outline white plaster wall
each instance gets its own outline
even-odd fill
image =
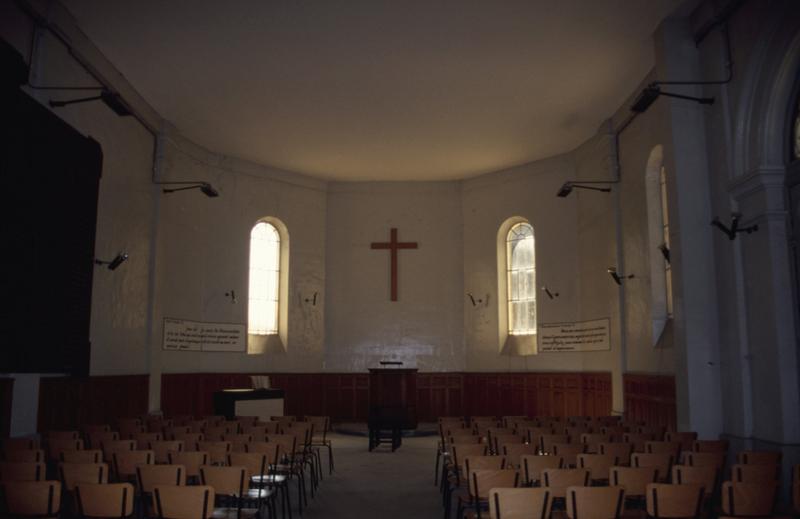
[[[448,371],[464,369],[463,334],[463,307],[464,303],[462,261],[463,244],[460,188],[457,182],[437,183],[334,183],[329,186],[326,232],[327,238],[326,338],[325,369],[331,371],[362,371],[377,366],[380,360],[398,360],[424,371]],[[398,242],[418,242],[418,249],[398,251],[398,301],[390,302],[389,251],[370,249],[370,242],[389,242],[391,227],[398,228]]]
[[[324,327],[325,247],[326,196],[324,183],[229,158],[216,156],[178,139],[167,139],[161,176],[164,181],[201,180],[210,182],[220,193],[219,198],[209,198],[196,190],[162,195],[159,215],[156,295],[152,370],[168,372],[317,371],[322,369]],[[286,225],[289,235],[289,326],[286,352],[268,352],[263,354],[161,351],[161,343],[164,317],[215,322],[246,323],[250,230],[257,221],[266,216],[276,217]],[[319,294],[316,306],[303,302],[304,298],[313,296],[314,291]],[[225,294],[232,289],[238,295],[234,304]]]

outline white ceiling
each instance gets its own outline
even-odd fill
[[[122,2],[103,0],[64,0],[81,27],[151,105],[187,137],[212,150],[263,164],[333,180],[442,180],[468,177],[568,151],[594,134],[601,122],[615,111],[654,64],[652,34],[660,20],[679,5],[681,0],[398,0],[296,1],[142,0]]]

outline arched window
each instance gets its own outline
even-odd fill
[[[535,246],[533,228],[528,222],[521,222],[512,226],[506,237],[506,257],[508,320],[508,334],[513,335],[535,335],[537,330],[536,309],[535,258]]]
[[[647,220],[648,230],[648,250],[650,261],[651,307],[653,330],[653,345],[657,344],[667,324],[672,317],[673,311],[672,282],[672,273],[670,261],[670,230],[668,206],[667,173],[663,163],[663,147],[659,145],[652,150],[647,164],[646,177]]]
[[[261,335],[276,334],[278,330],[278,318],[280,275],[280,236],[276,228],[271,224],[263,221],[256,224],[251,230],[250,243],[249,285],[248,302],[248,333],[252,335]]]

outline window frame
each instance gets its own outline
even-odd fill
[[[272,216],[261,218],[250,227],[248,234],[248,265],[247,298],[248,306],[246,310],[248,336],[247,354],[277,353],[286,352],[288,345],[288,318],[289,284],[289,261],[290,241],[287,226],[279,219]],[[249,313],[250,309],[250,267],[252,240],[252,232],[258,225],[263,223],[271,225],[278,234],[279,246],[279,262],[277,278],[277,306],[276,331],[263,334],[250,333]]]

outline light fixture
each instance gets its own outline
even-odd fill
[[[124,102],[119,94],[103,88],[100,94],[101,95],[69,100],[64,100],[60,101],[56,100],[50,100],[49,105],[53,108],[67,106],[68,105],[101,100],[113,111],[119,116],[129,116],[133,114]]]
[[[635,275],[631,274],[626,276],[626,275],[618,273],[616,267],[610,267],[606,270],[611,276],[617,285],[621,285],[623,280],[628,279],[633,279]]]
[[[743,233],[750,234],[758,230],[758,225],[756,224],[743,228],[739,228],[739,221],[742,215],[736,212],[731,215],[732,218],[730,227],[727,226],[720,221],[718,217],[715,217],[710,224],[720,229],[731,241],[735,240],[738,233]]]
[[[178,191],[193,189],[199,189],[208,197],[218,197],[219,193],[211,184],[201,181],[180,181],[176,182],[155,182],[159,185],[183,185],[183,187],[173,188],[165,188],[161,191],[164,193],[172,193]]]
[[[130,257],[126,252],[121,252],[113,259],[109,261],[95,259],[94,262],[97,265],[106,265],[109,270],[115,270]]]
[[[542,286],[542,289],[545,293],[551,300],[560,295],[558,294],[560,293],[551,291],[548,286],[544,285],[546,286]]]
[[[658,246],[658,248],[661,252],[663,256],[665,261],[670,264],[670,250],[667,244],[666,243],[662,243],[662,244]]]
[[[714,103],[714,98],[688,96],[684,95],[667,92],[663,92],[660,88],[657,83],[652,83],[643,89],[631,107],[631,111],[638,113],[643,113],[656,101],[659,96],[671,97],[681,99],[694,101],[703,104],[710,105]]]
[[[611,187],[597,187],[592,184],[608,185],[617,183],[619,181],[566,181],[561,187],[557,193],[557,197],[566,197],[570,195],[573,189],[584,189],[598,191],[607,193],[611,191]]]

